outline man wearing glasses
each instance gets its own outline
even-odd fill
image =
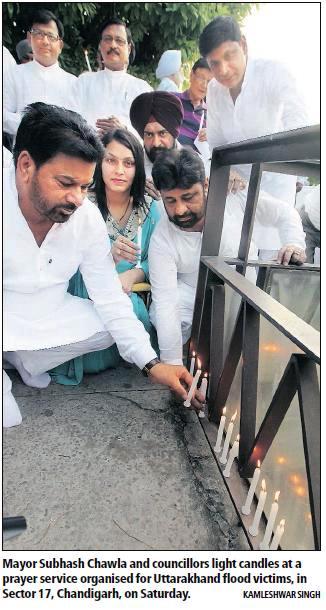
[[[33,15],[27,36],[33,52],[33,61],[14,67],[7,79],[4,80],[3,88],[4,106],[4,130],[15,136],[22,117],[22,111],[28,104],[39,101],[64,107],[73,110],[77,110],[73,95],[72,86],[77,77],[65,71],[59,66],[58,59],[63,47],[64,28],[60,20],[49,10],[40,9]]]
[[[117,125],[117,120],[130,127],[129,113],[132,102],[139,94],[153,90],[151,86],[145,81],[127,73],[128,64],[133,62],[135,53],[130,31],[122,20],[116,18],[112,18],[101,25],[100,32],[99,50],[104,64],[104,69],[92,74],[81,74],[76,84],[76,96],[79,106],[79,111],[89,124],[98,129],[100,136],[109,129]]]

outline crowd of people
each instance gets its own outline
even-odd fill
[[[64,26],[52,12],[40,8],[32,18],[23,52],[32,54],[29,60],[17,66],[4,51],[3,128],[14,143],[4,151],[4,332],[5,364],[16,368],[25,384],[44,389],[52,380],[68,385],[81,383],[84,373],[95,373],[118,365],[121,358],[138,366],[150,379],[169,387],[184,400],[193,378],[183,365],[183,347],[190,336],[209,181],[209,158],[213,147],[308,125],[307,114],[291,74],[279,62],[249,58],[247,42],[234,18],[226,16],[216,18],[204,28],[199,41],[200,56],[191,69],[188,90],[179,91],[183,76],[180,51],[168,50],[160,57],[156,74],[161,81],[157,90],[127,71],[135,52],[131,32],[120,19],[109,19],[99,29],[99,51],[103,69],[76,77],[61,68],[58,61],[64,42]],[[251,251],[254,258],[260,248],[277,249],[280,264],[305,262],[305,235],[302,224],[309,222],[308,211],[299,215],[294,206],[296,177],[266,173],[261,184]],[[231,171],[220,252],[222,256],[236,257],[246,200],[250,167],[240,166]],[[8,427],[21,423],[21,412],[12,394],[10,378],[4,370],[4,425]],[[135,285],[150,284],[152,299],[149,311]],[[192,401],[193,408],[202,409],[204,398],[197,389]]]

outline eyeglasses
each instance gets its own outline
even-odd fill
[[[106,43],[108,44],[112,44],[113,40],[115,41],[118,46],[122,47],[126,45],[127,44],[127,40],[119,37],[113,37],[110,35],[104,35],[101,40]]]
[[[50,42],[52,43],[57,42],[60,38],[60,36],[41,30],[37,29],[31,29],[30,32],[33,37],[37,40],[39,41],[43,40],[47,37]]]

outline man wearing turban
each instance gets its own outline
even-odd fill
[[[167,50],[162,55],[159,61],[156,71],[156,78],[161,81],[156,90],[163,91],[178,92],[183,80],[183,75],[181,65],[181,50]]]
[[[149,193],[156,198],[160,198],[158,194],[155,190],[151,177],[153,163],[158,153],[163,150],[177,148],[181,146],[177,141],[183,119],[183,109],[182,104],[176,96],[170,93],[163,91],[153,91],[140,94],[133,102],[130,109],[130,120],[133,127],[144,141],[145,157],[146,186]]]

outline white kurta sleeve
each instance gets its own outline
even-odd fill
[[[213,87],[208,86],[207,97],[207,139],[211,152],[213,148],[228,143],[223,133],[220,121],[220,113],[218,107],[218,102],[216,98],[216,93]]]
[[[122,357],[129,362],[134,362],[141,370],[147,362],[156,357],[156,353],[151,346],[149,336],[143,325],[137,318],[133,311],[131,300],[123,291],[110,251],[109,242],[105,225],[102,219],[93,214],[90,220],[89,227],[90,240],[84,250],[82,262],[80,268],[88,293],[94,304],[95,308],[103,323],[114,339]]]
[[[17,111],[17,97],[18,95],[16,78],[15,77],[16,69],[15,67],[8,73],[5,81],[3,84],[3,130],[11,134],[16,135],[18,127],[21,121],[22,113]]]
[[[303,230],[301,219],[296,209],[289,205],[261,191],[258,202],[256,212],[256,219],[260,225],[268,227],[275,227],[278,229],[282,246],[289,244],[296,245],[305,250],[305,234]]]
[[[163,362],[171,364],[182,364],[182,343],[181,320],[179,308],[177,273],[177,265],[168,243],[160,232],[160,224],[152,236],[149,249],[149,270],[152,293],[152,306],[154,309],[154,316],[157,333],[160,352],[160,358]]]

